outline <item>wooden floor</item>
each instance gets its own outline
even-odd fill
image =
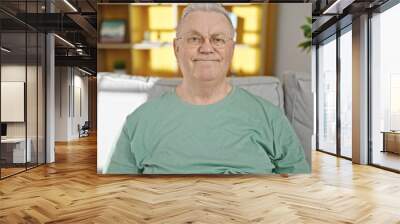
[[[25,166],[24,168],[17,167],[19,168],[3,168],[5,167],[1,168],[1,176],[2,178],[5,177],[21,172],[26,170]]]
[[[173,223],[323,223],[400,223],[400,175],[369,166],[352,165],[350,161],[341,159],[318,152],[313,152],[313,173],[309,175],[299,175],[286,178],[278,176],[149,176],[143,177],[118,175],[114,176],[96,175],[96,140],[94,136],[67,144],[56,144],[56,163],[39,167],[0,181],[0,223]]]
[[[373,163],[379,165],[391,168],[391,169],[400,170],[400,154],[398,154],[390,152],[382,152],[378,150],[375,150],[373,156]]]
[[[35,163],[27,163],[26,167],[25,168],[25,164],[18,164],[18,166],[16,167],[2,167],[1,170],[1,178],[5,178],[12,175],[25,171],[28,169],[31,169],[36,167],[38,165]]]

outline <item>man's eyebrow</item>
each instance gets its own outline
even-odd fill
[[[190,31],[183,33],[186,34],[193,34],[203,36],[201,33],[195,30],[190,30]],[[226,36],[229,35],[223,32],[217,32],[210,35],[213,36],[222,35]]]
[[[190,31],[183,33],[186,34],[192,34],[201,35],[201,33],[195,30],[190,30]]]
[[[215,36],[219,35],[228,36],[228,34],[223,32],[216,32],[218,33],[214,33],[210,36]]]

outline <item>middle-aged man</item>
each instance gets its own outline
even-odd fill
[[[166,92],[161,96],[150,100],[143,104],[127,117],[121,133],[106,165],[104,173],[142,174],[186,174],[190,173],[217,174],[255,173],[259,174],[274,173],[307,173],[311,170],[305,159],[304,152],[295,133],[281,109],[239,87],[231,85],[226,77],[234,51],[234,29],[226,11],[220,4],[202,3],[198,4],[189,4],[185,9],[179,24],[174,42],[174,51],[184,80],[172,91]]]

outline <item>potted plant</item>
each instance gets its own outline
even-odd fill
[[[309,53],[311,49],[312,41],[312,21],[311,17],[306,17],[306,23],[303,25],[301,27],[302,30],[305,38],[305,41],[301,42],[298,46],[300,48],[304,51],[308,51],[306,52]]]
[[[126,65],[124,60],[116,60],[114,63],[114,72],[117,73],[122,74],[126,74]]]

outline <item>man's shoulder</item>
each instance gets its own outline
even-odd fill
[[[170,99],[170,92],[166,92],[162,94],[162,95],[148,99],[148,100],[139,106],[127,116],[127,120],[129,121],[144,117],[145,116],[153,116],[155,112],[156,113],[161,111],[162,110],[164,106],[169,104],[168,102]]]
[[[245,89],[241,87],[238,87],[238,89],[242,98],[242,101],[252,103],[252,104],[260,107],[267,112],[271,112],[278,113],[282,112],[282,109],[278,106],[274,104],[268,100],[258,95],[252,93],[248,90]]]

